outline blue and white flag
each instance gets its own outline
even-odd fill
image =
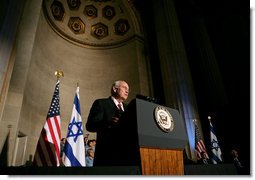
[[[211,142],[212,158],[212,163],[214,164],[218,164],[216,163],[222,162],[222,160],[221,155],[222,155],[220,147],[218,143],[217,137],[216,137],[213,126],[212,127],[211,121],[209,121],[210,125],[210,136]]]
[[[79,87],[77,87],[76,93],[75,95],[74,102],[71,119],[68,128],[65,146],[64,145],[63,160],[63,164],[66,166],[86,166],[85,159],[85,152],[84,141],[83,130],[81,114],[80,108],[79,93]]]

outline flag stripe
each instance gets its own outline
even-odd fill
[[[52,151],[52,154],[56,154],[55,155],[54,159],[58,162],[55,162],[58,164],[59,163],[60,155],[60,150],[59,152],[60,146],[60,141],[55,140],[59,137],[54,136],[57,134],[54,131],[52,123],[52,119],[51,118],[47,120],[47,122],[49,129],[50,135],[49,135],[52,139],[54,146],[54,148],[50,146]],[[51,159],[53,160],[52,157]],[[54,118],[53,119],[54,121]]]
[[[78,95],[76,96],[75,97],[74,103],[75,107],[75,108],[78,114],[80,115],[81,113],[80,108],[79,99]]]
[[[61,134],[60,121],[60,116],[56,116],[55,118],[54,116],[55,121],[55,125],[57,130],[57,133],[55,133],[59,136],[58,137],[59,142],[61,138]]]
[[[54,162],[55,157],[54,159],[54,154],[52,154],[52,150],[49,143],[47,142],[49,142],[47,136],[45,131],[45,135],[44,133],[42,138],[40,138],[39,146],[40,144],[39,148],[40,147],[42,151],[43,152],[39,154],[42,155],[39,157],[42,157],[43,166],[44,165],[50,166],[54,164],[55,163],[51,161],[53,160]]]
[[[45,144],[44,143],[43,137],[40,137],[37,147],[37,150],[35,158],[36,158],[36,163],[39,163],[36,165],[40,166],[39,165],[47,164],[47,160],[46,160],[48,156],[45,155],[46,152],[44,148],[42,147],[46,147],[45,146],[41,144]]]
[[[53,144],[54,140],[53,141],[54,137],[54,133],[52,137],[51,133],[47,133],[49,134],[45,136],[45,140],[43,142],[42,140],[43,146],[41,147],[46,147],[46,149],[44,151],[45,156],[47,159],[48,165],[50,166],[55,165],[53,166],[58,165],[58,162],[55,161],[57,161],[56,154],[57,150],[55,144]],[[48,130],[47,132],[50,132],[51,130],[51,129],[49,125],[51,124],[47,123],[47,126],[46,126]],[[47,139],[50,138],[51,140]]]
[[[60,144],[61,134],[59,124],[60,124],[59,117],[60,116],[55,116],[54,119],[53,128],[56,141],[54,144],[55,144],[56,151],[57,155],[58,161],[60,161]]]
[[[68,141],[66,141],[65,148],[66,152],[65,150],[65,154],[68,158],[71,164],[69,165],[74,166],[81,166],[80,162],[78,161],[74,154],[72,150],[72,146],[70,145]]]

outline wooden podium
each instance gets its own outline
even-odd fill
[[[133,137],[132,142],[136,143],[138,147],[136,149],[138,150],[139,156],[138,162],[141,169],[142,175],[183,175],[184,173],[183,151],[185,146],[187,143],[187,135],[183,121],[180,117],[179,113],[177,110],[166,107],[150,102],[140,99],[135,98],[131,101],[128,108],[127,115],[128,122],[130,123],[130,128],[133,127],[132,132],[136,131],[136,133]],[[170,130],[162,128],[158,122],[157,115],[156,111],[163,115],[162,120],[165,118],[164,113],[169,113],[171,122]],[[166,119],[169,119],[169,115]]]

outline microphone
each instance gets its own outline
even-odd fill
[[[158,103],[158,100],[155,98],[143,95],[139,94],[138,95],[137,93],[136,98],[151,102]]]

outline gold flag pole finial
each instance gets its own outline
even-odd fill
[[[211,116],[208,116],[209,123],[210,121],[211,123],[211,118],[212,120]]]
[[[77,87],[79,87],[79,82],[77,82]]]
[[[58,70],[56,71],[55,72],[55,76],[58,78],[56,79],[60,79],[60,77],[64,77],[64,75],[63,71]]]

